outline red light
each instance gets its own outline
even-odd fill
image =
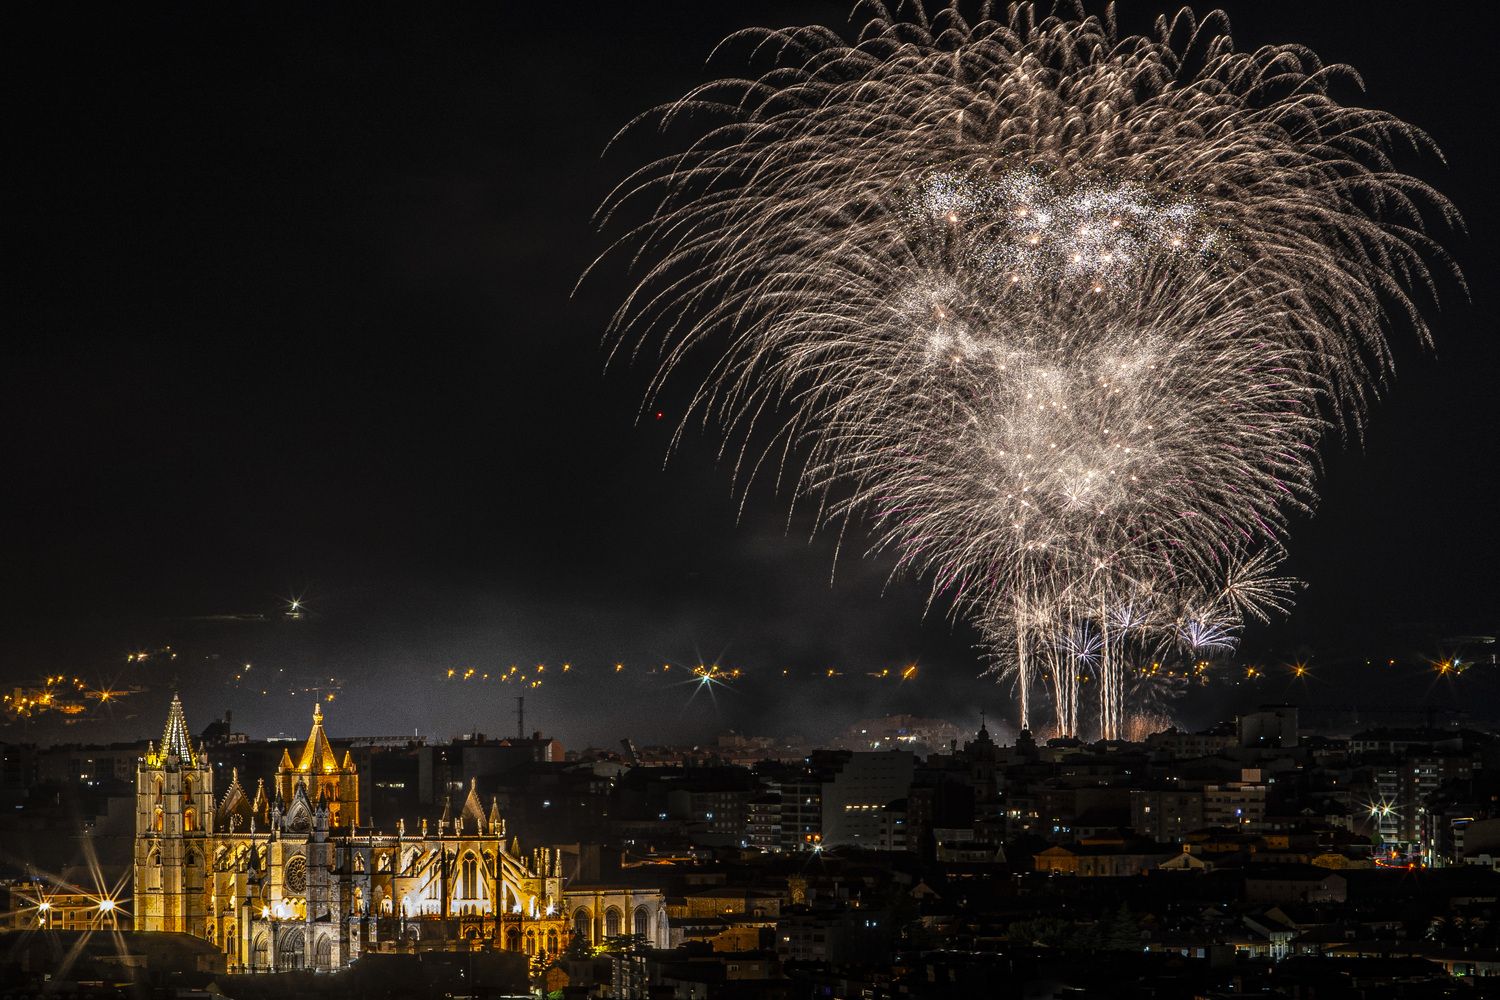
[[[664,417],[664,413],[661,411],[657,411],[655,414],[655,420],[662,420]]]

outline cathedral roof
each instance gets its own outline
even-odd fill
[[[313,715],[313,726],[297,766],[297,770],[302,773],[330,773],[338,770],[337,760],[325,734],[322,723],[321,705],[315,705]]]
[[[250,799],[239,782],[238,769],[234,768],[229,786],[222,798],[218,808],[219,824],[220,828],[229,830],[248,829],[254,810]],[[237,825],[231,821],[236,815],[240,821]]]
[[[196,766],[197,758],[192,747],[180,697],[174,693],[162,738],[160,751],[156,754],[153,763],[159,765],[165,762],[168,757],[174,755],[191,766]]]
[[[462,815],[466,823],[471,822],[475,825],[476,830],[483,831],[486,816],[476,789],[476,779],[471,776],[471,782],[463,808]]]
[[[224,813],[232,809],[242,800],[248,801],[238,777],[238,767],[233,767],[231,774],[231,780],[220,802],[220,812]]]

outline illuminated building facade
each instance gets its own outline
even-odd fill
[[[523,856],[517,838],[509,839],[495,800],[485,810],[472,781],[463,803],[446,802],[441,817],[410,831],[402,820],[393,832],[379,832],[361,818],[356,767],[348,753],[340,762],[324,732],[321,708],[315,709],[311,734],[297,759],[285,752],[268,794],[264,779],[248,794],[235,771],[227,788],[216,797],[205,746],[193,746],[180,700],[174,697],[160,746],[152,744],[138,765],[134,916],[137,930],[183,932],[215,942],[227,955],[230,971],[338,970],[368,951],[503,950],[559,956],[576,929],[591,943],[604,936],[592,919],[598,891],[566,893],[556,851],[539,850]],[[617,904],[650,917],[637,926],[664,927],[661,893],[636,891]]]

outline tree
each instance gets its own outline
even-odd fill
[[[568,959],[586,959],[592,956],[592,951],[584,935],[575,931],[571,936],[564,953]]]
[[[1123,901],[1113,917],[1104,922],[1102,932],[1104,949],[1112,951],[1135,951],[1140,949],[1140,922]]]

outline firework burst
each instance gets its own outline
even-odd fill
[[[1423,133],[1384,113],[1338,104],[1330,88],[1353,74],[1293,45],[1235,52],[1223,16],[1160,18],[1152,36],[1121,37],[1112,16],[1045,17],[1027,3],[996,11],[902,7],[899,19],[878,4],[852,44],[821,27],[747,31],[732,37],[775,65],[758,77],[712,82],[640,119],[665,128],[704,122],[685,149],[636,171],[611,197],[602,215],[644,210],[645,220],[618,241],[639,267],[637,285],[614,318],[620,346],[660,353],[652,397],[694,353],[711,359],[686,415],[721,423],[741,481],[769,468],[815,504],[824,523],[864,522],[901,571],[921,575],[956,612],[975,616],[1000,673],[1016,678],[1022,726],[1032,725],[1032,688],[1049,678],[1060,732],[1078,733],[1078,681],[1097,679],[1099,735],[1112,739],[1135,712],[1127,700],[1169,648],[1200,657],[1232,650],[1243,622],[1285,610],[1287,585],[1273,575],[1290,514],[1313,507],[1318,448],[1330,431],[1354,430],[1390,361],[1385,334],[1393,314],[1428,339],[1416,299],[1431,292],[1430,261],[1450,266],[1426,231],[1455,217],[1441,195],[1392,166],[1393,147],[1432,148]]]

